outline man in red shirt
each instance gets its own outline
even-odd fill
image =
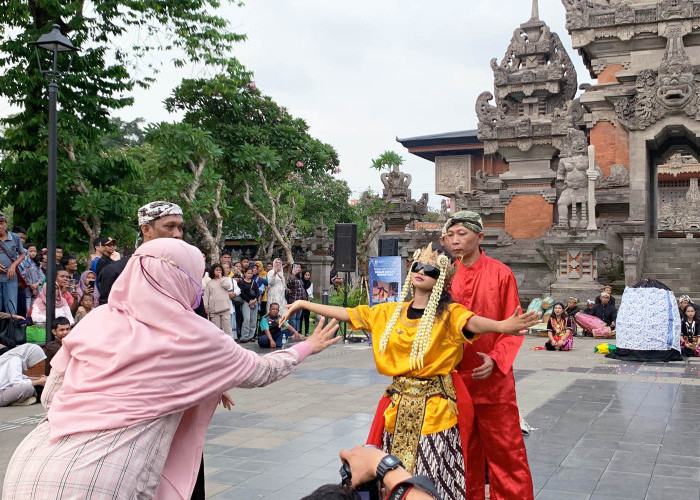
[[[467,498],[476,500],[485,499],[485,467],[488,462],[491,500],[524,500],[533,499],[533,486],[520,424],[512,366],[524,337],[493,333],[483,335],[471,344],[465,344],[464,355],[457,372],[464,381],[473,400],[475,420],[467,448]],[[457,260],[457,269],[450,290],[454,301],[462,304],[477,315],[496,320],[503,320],[515,313],[520,304],[515,277],[508,266],[484,254],[479,245],[484,239],[483,224],[480,216],[476,212],[460,211],[449,218],[444,228],[441,243]]]

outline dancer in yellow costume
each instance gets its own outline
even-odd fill
[[[398,302],[378,304],[371,308],[365,305],[347,308],[317,304],[306,301],[295,301],[287,310],[286,317],[303,308],[327,317],[349,322],[351,329],[371,332],[374,340],[374,356],[378,372],[394,378],[381,400],[367,441],[397,456],[410,473],[427,475],[432,479],[443,499],[465,498],[465,448],[461,443],[466,442],[471,430],[473,410],[468,393],[461,379],[451,375],[462,358],[464,343],[473,341],[480,333],[499,332],[515,335],[538,321],[536,313],[519,314],[519,308],[506,320],[496,321],[474,315],[463,306],[452,301],[447,286],[453,270],[448,257],[433,250],[432,244],[422,250],[417,250]],[[410,288],[412,299],[406,302]]]

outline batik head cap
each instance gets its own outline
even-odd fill
[[[678,300],[679,303],[686,301],[689,302],[691,301],[689,295],[682,295]]]
[[[572,302],[576,304],[578,303],[578,299],[575,297],[569,297],[568,300],[568,302]]]
[[[458,224],[478,234],[483,232],[483,222],[481,217],[478,213],[471,211],[464,210],[457,212],[450,217],[445,224],[442,231],[442,236],[446,236],[448,230],[451,227]]]
[[[138,222],[139,226],[146,224],[150,224],[163,217],[171,215],[183,215],[183,212],[180,206],[174,203],[163,201],[154,201],[142,206],[138,211]]]

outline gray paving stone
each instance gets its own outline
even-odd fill
[[[606,495],[620,499],[634,499],[645,498],[648,486],[652,475],[605,471],[601,477],[593,493],[594,494]]]

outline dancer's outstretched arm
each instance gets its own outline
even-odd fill
[[[351,320],[345,307],[334,306],[319,304],[303,300],[297,300],[289,306],[281,321],[281,323],[288,320],[293,314],[302,309],[308,310],[325,317],[347,322]]]
[[[477,334],[493,332],[499,332],[512,335],[522,335],[525,333],[524,329],[528,328],[538,322],[537,314],[533,312],[528,312],[520,314],[521,310],[519,306],[513,315],[505,320],[497,321],[478,316],[472,316],[467,323],[467,329],[472,332]]]

